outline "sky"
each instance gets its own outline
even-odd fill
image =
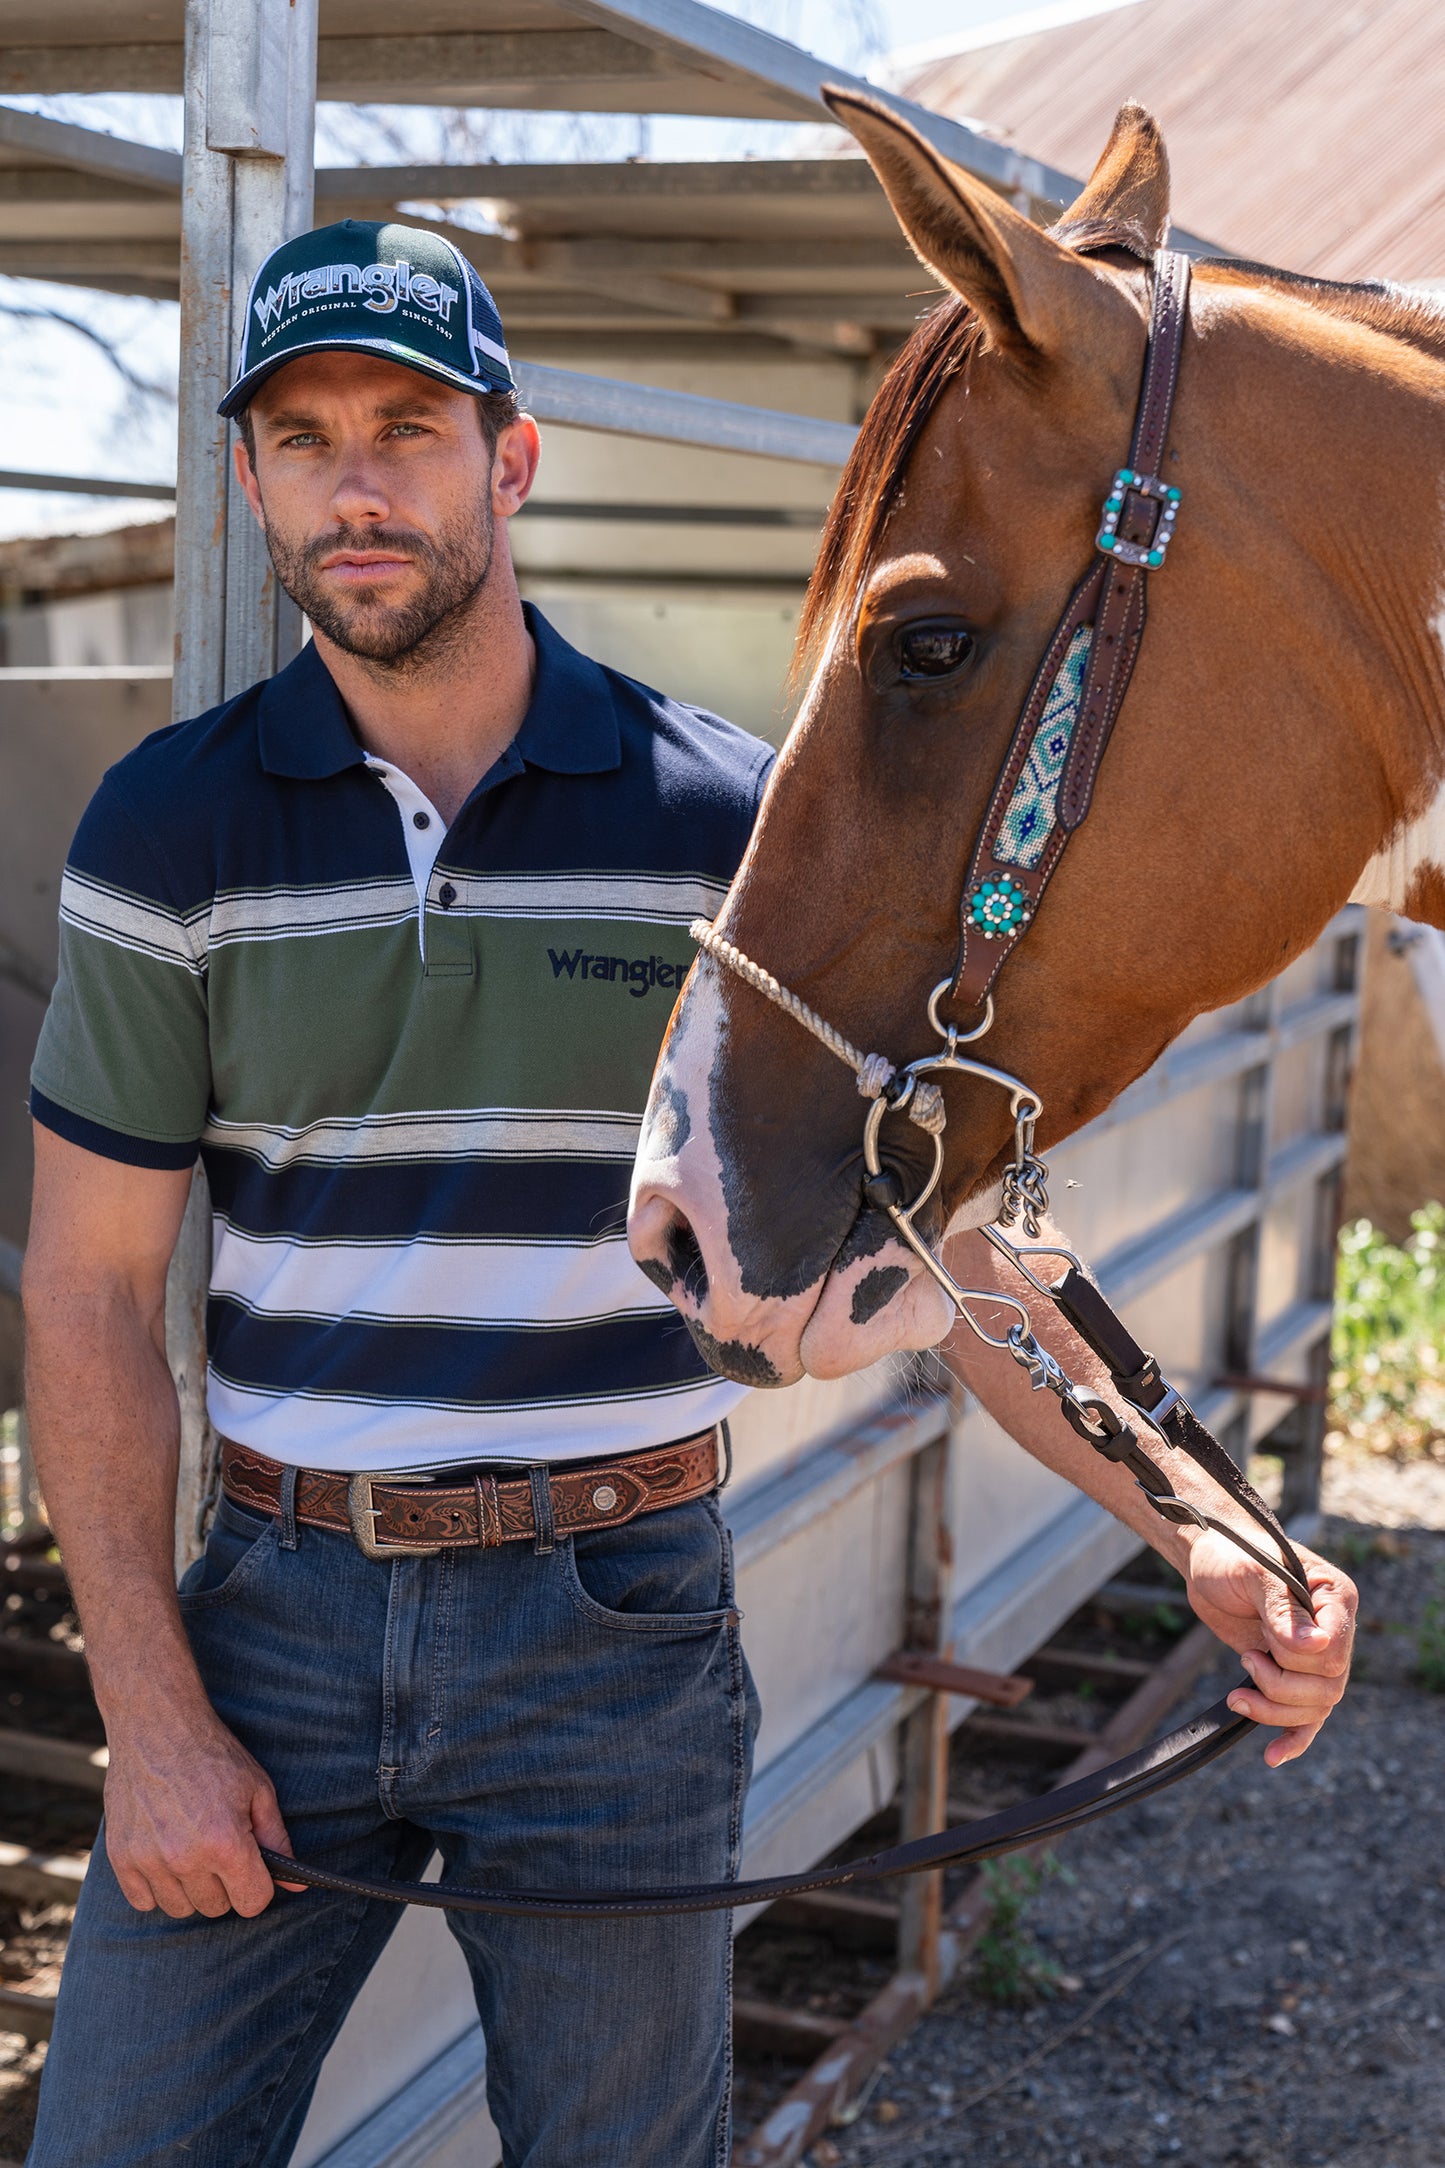
[[[0,383],[0,469],[165,481],[174,478],[178,311],[174,304],[0,276],[6,360]],[[479,113],[461,122],[426,108],[321,108],[318,113],[318,163],[353,164],[478,155],[506,159],[647,156],[658,160],[781,154],[799,132],[784,124]],[[946,38],[1039,26],[1125,3],[1130,0],[715,0],[718,4],[860,74],[886,72],[890,55]],[[93,530],[166,514],[168,507],[154,502],[0,489],[0,537]],[[178,149],[182,138],[179,98],[79,95],[5,101],[133,139]],[[130,381],[121,376],[92,333],[115,347]]]

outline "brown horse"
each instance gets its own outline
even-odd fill
[[[1342,287],[1224,260],[1197,265],[1164,478],[1182,491],[1175,546],[1150,580],[1148,628],[1086,821],[996,988],[996,1020],[977,1054],[1024,1079],[1043,1097],[1042,1145],[1062,1139],[1110,1103],[1198,1013],[1241,999],[1301,953],[1351,895],[1445,925],[1445,315],[1426,297],[1383,287]],[[879,106],[841,94],[831,102],[867,152],[916,253],[952,292],[923,322],[875,398],[830,514],[805,615],[802,655],[813,673],[718,928],[856,1042],[902,1062],[937,1049],[924,1015],[929,991],[954,971],[960,892],[983,813],[1041,656],[1092,549],[1102,495],[1128,449],[1149,317],[1147,260],[1168,228],[1168,161],[1153,121],[1127,107],[1085,192],[1052,234],[1038,229]],[[947,1301],[861,1192],[862,1105],[847,1069],[753,989],[704,955],[684,990],[659,1067],[634,1183],[633,1255],[674,1300],[713,1365],[752,1384],[840,1374],[896,1349],[937,1343],[953,1321]],[[1012,1137],[1004,1095],[969,1078],[948,1078],[945,1170],[929,1238],[978,1226],[993,1216]],[[887,1155],[921,1186],[930,1140],[890,1117]]]

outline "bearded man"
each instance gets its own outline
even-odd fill
[[[712,1375],[627,1251],[623,1222],[638,1123],[665,1023],[693,953],[688,922],[717,908],[741,857],[771,755],[759,741],[584,658],[520,600],[507,535],[537,471],[538,430],[518,408],[498,313],[464,257],[435,234],[349,221],[284,244],[258,274],[228,413],[240,424],[235,470],[313,640],[276,678],[147,740],[106,776],[77,833],[63,889],[61,974],[33,1071],[38,1176],[26,1273],[31,1418],[43,1487],[77,1601],[110,1750],[104,1820],[69,1945],[31,2168],[278,2168],[290,2158],[325,2052],[400,1914],[385,1903],[275,1891],[258,1843],[361,1875],[413,1877],[439,1852],[443,1882],[568,1886],[716,1880],[734,1873],[755,1720],[719,1512],[720,1426],[742,1390]],[[729,1917],[719,1914],[597,1923],[447,1917],[469,1964],[487,2040],[489,2097],[510,2168],[717,2168],[728,2159]],[[216,1219],[208,1323],[210,1416],[222,1439],[222,1494],[204,1556],[176,1591],[171,1558],[180,1422],[164,1344],[164,1281],[200,1153]]]

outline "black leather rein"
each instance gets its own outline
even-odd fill
[[[780,1898],[975,1863],[1060,1836],[1153,1795],[1204,1768],[1253,1728],[1250,1719],[1233,1715],[1225,1699],[1165,1737],[1040,1799],[1021,1802],[992,1816],[846,1863],[801,1874],[727,1883],[642,1887],[632,1891],[506,1891],[352,1876],[294,1860],[263,1846],[260,1853],[275,1880],[366,1899],[494,1915],[588,1919],[700,1913],[771,1902]]]

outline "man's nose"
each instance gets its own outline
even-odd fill
[[[334,476],[330,502],[333,514],[339,523],[350,525],[376,524],[387,520],[391,509],[389,496],[375,463],[359,455],[353,455],[341,460]]]

